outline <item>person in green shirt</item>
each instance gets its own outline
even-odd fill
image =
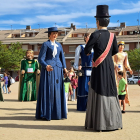
[[[123,104],[123,108],[122,113],[125,113],[125,97],[127,90],[127,83],[123,77],[123,73],[124,72],[120,71],[118,73],[119,80],[120,79],[119,83],[118,94],[120,106],[121,108],[121,102]]]
[[[64,71],[63,70],[64,76],[64,85],[65,91],[66,103],[67,115],[68,113],[67,103],[69,94],[69,90],[70,90],[72,95],[73,93],[70,79],[68,77],[67,73]]]

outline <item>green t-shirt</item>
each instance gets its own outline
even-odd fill
[[[125,85],[127,84],[124,78],[122,78],[119,82],[119,93],[117,94],[121,95],[125,95],[126,94],[126,90],[125,92],[120,92],[125,90]]]
[[[65,92],[65,93],[69,93],[69,88],[70,82],[64,82]]]

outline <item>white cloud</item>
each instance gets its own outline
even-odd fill
[[[114,23],[110,22],[108,26],[109,27],[118,27],[118,23]]]
[[[123,15],[128,14],[135,13],[140,11],[140,8],[134,8],[130,9],[126,9],[122,10],[118,9],[114,9],[109,11],[110,15]]]

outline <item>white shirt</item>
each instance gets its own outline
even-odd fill
[[[52,42],[50,39],[51,45],[55,46],[54,47],[53,54],[52,54],[54,58],[55,58],[55,57],[57,53],[57,49],[58,45],[54,42],[56,41]]]
[[[81,46],[80,44],[76,49],[75,52],[75,59],[74,66],[73,64],[74,69],[78,70],[79,58],[81,51],[82,51]],[[85,49],[85,45],[81,45],[84,47]],[[94,52],[92,48],[91,52]]]

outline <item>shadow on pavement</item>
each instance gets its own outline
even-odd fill
[[[73,109],[69,108],[71,109],[68,108],[68,112],[72,112],[79,113],[86,113],[86,111],[77,111],[77,109]]]
[[[35,113],[18,113],[8,114],[8,113],[5,115],[22,115],[20,114],[25,115],[25,114],[28,115],[35,115]]]
[[[140,111],[126,111],[126,113],[140,113]]]
[[[10,110],[11,112],[11,110],[15,111],[24,110],[34,110],[35,111],[37,109],[29,108],[18,108],[20,109],[12,108],[0,108],[0,110]]]
[[[14,99],[4,99],[4,101],[9,102],[20,102],[18,100]]]
[[[21,120],[24,121],[22,120],[31,121],[35,121],[36,119],[35,120],[35,115],[33,116],[19,116],[5,117],[0,117],[0,120]]]
[[[19,124],[21,125],[15,124],[0,124],[0,127],[7,128],[15,128],[30,129],[35,129],[50,130],[58,130],[63,131],[61,130],[68,131],[76,131],[87,132],[91,132],[91,130],[85,130],[84,126],[70,126],[64,125],[66,126],[58,125],[47,125],[49,124],[45,125],[23,125]]]

